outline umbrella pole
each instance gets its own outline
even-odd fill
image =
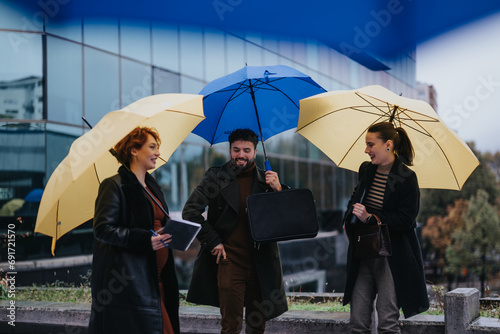
[[[396,104],[393,108],[393,110],[389,120],[389,122],[393,123],[393,121],[396,115],[397,109],[398,111],[398,107]]]
[[[260,121],[258,112],[255,99],[255,95],[253,90],[253,86],[251,82],[251,79],[249,79],[249,83],[250,91],[253,102],[257,120],[259,130],[261,138],[261,142],[262,144],[265,161],[265,169],[266,171],[270,171],[272,170],[270,162],[267,157],[266,149],[265,148],[263,136]]]

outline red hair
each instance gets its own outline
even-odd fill
[[[129,166],[132,158],[131,152],[133,148],[140,149],[146,142],[149,134],[157,141],[159,147],[161,141],[158,133],[155,128],[145,127],[137,127],[115,145],[114,149],[116,152],[118,157],[118,161]]]

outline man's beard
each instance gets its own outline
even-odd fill
[[[232,164],[236,170],[241,171],[243,171],[249,168],[253,165],[254,161],[254,159],[236,158],[238,159],[232,159]],[[246,161],[246,164],[243,166],[241,166],[237,164],[237,160],[242,160]]]

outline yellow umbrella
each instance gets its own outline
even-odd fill
[[[53,237],[52,248],[53,254],[56,240],[66,233],[92,218],[94,213],[94,206],[100,184],[104,179],[117,173],[119,164],[109,150],[137,126],[155,127],[159,131],[161,142],[160,148],[161,156],[157,161],[156,168],[166,163],[170,156],[200,121],[204,119],[201,95],[185,94],[160,94],[144,98],[133,103],[122,110],[109,112],[89,131],[74,141],[68,154],[54,171],[47,183],[40,204],[34,231]]]
[[[25,200],[20,198],[14,198],[4,204],[0,209],[0,216],[14,216],[16,211],[22,207],[25,202]]]
[[[412,142],[415,152],[414,166],[411,167],[417,175],[421,188],[453,189],[459,190],[472,172],[480,164],[470,149],[461,138],[442,121],[430,105],[424,101],[402,97],[381,86],[374,85],[361,88],[356,90],[336,91],[324,93],[300,100],[300,108],[297,132],[306,138],[323,152],[340,167],[358,172],[360,164],[368,159],[364,152],[366,131],[372,124],[383,121],[390,121],[406,130]]]

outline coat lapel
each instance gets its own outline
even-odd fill
[[[260,169],[256,167],[255,170],[254,180],[252,188],[252,194],[265,192],[269,187],[266,183],[265,180],[265,172]]]
[[[152,228],[151,224],[154,213],[154,208],[151,200],[137,180],[134,174],[126,169],[122,166],[119,170],[122,180],[122,189],[127,202],[127,217],[131,217],[131,213],[135,217],[142,217],[136,223],[142,224],[140,226],[148,229]],[[151,193],[158,199],[160,203],[167,212],[168,214],[168,208],[160,189],[157,185],[152,176],[148,173],[146,176],[146,183]]]
[[[219,173],[218,178],[220,185],[221,193],[225,200],[231,207],[235,212],[239,212],[239,206],[240,202],[239,195],[239,188],[235,173],[231,167],[230,162],[227,162],[223,167]],[[264,172],[256,167],[255,170],[255,175],[252,187],[252,194],[259,193],[266,191],[265,175]],[[236,193],[239,196],[235,196]]]
[[[236,179],[232,180],[232,181],[221,188],[221,193],[224,199],[231,207],[235,212],[239,212],[239,188]],[[237,196],[234,195],[237,194]]]
[[[217,176],[218,182],[220,182],[220,192],[224,199],[235,212],[239,212],[239,193],[239,189],[235,174],[229,162],[225,163]],[[235,196],[236,193],[238,196]]]
[[[374,178],[376,170],[376,166],[370,163],[367,166],[364,176],[361,181],[360,187],[357,191],[356,196],[357,201],[353,203],[361,202],[367,194],[368,190],[369,191],[368,187],[372,182]]]
[[[391,195],[394,191],[394,187],[396,183],[400,177],[400,175],[398,172],[399,169],[401,164],[400,159],[396,158],[390,171],[385,189],[384,196],[383,207],[388,207],[386,206]]]

